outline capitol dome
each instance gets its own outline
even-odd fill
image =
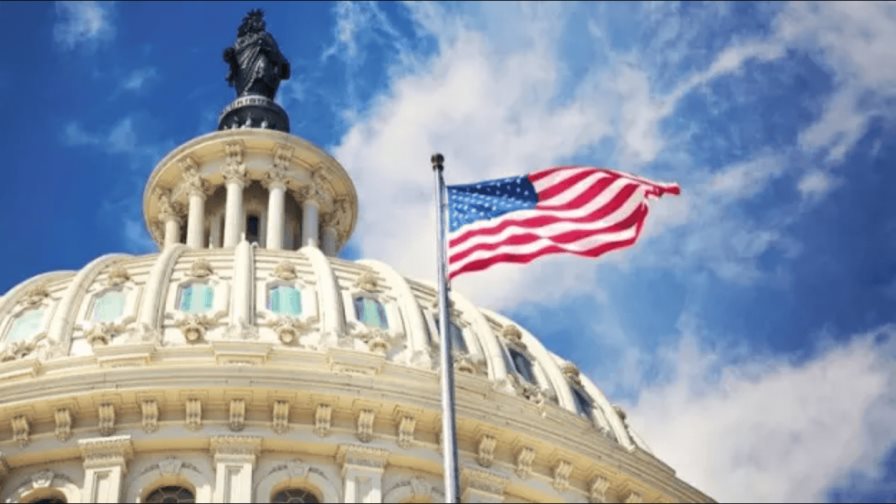
[[[336,257],[354,229],[358,212],[356,190],[345,169],[323,150],[292,134],[272,101],[238,99],[222,113],[220,130],[188,141],[162,158],[149,178],[143,200],[146,223],[161,252],[140,256],[104,254],[78,271],[52,271],[24,281],[0,297],[0,499],[4,502],[435,502],[443,501],[436,294],[432,283],[402,277],[400,269],[371,260],[348,261]],[[549,351],[526,328],[500,314],[475,306],[460,293],[452,292],[451,302],[462,501],[469,502],[711,502],[710,498],[679,479],[627,425],[625,416],[574,364]],[[278,123],[259,122],[254,114],[269,109]]]

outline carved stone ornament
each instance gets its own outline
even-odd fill
[[[494,461],[495,451],[497,441],[494,436],[487,434],[483,434],[479,439],[477,450],[477,462],[484,467],[490,467]]]
[[[582,385],[581,381],[580,372],[576,365],[572,363],[568,362],[561,367],[561,370],[568,380],[573,383],[580,386]]]
[[[299,336],[311,331],[313,327],[313,323],[303,321],[296,317],[283,316],[276,318],[272,325],[273,329],[277,333],[280,340],[284,345],[292,345],[297,343]]]
[[[337,463],[343,466],[343,471],[348,466],[353,466],[381,470],[385,467],[389,454],[388,450],[362,445],[340,445],[337,450]]]
[[[182,208],[180,204],[176,202],[170,190],[156,189],[153,195],[157,202],[159,210],[158,213],[158,218],[159,222],[164,224],[167,221],[172,219],[180,223],[181,220]]]
[[[31,475],[31,481],[33,488],[38,489],[49,488],[56,476],[53,470],[45,469],[35,473]]]
[[[175,326],[180,329],[186,341],[193,344],[202,342],[208,329],[218,324],[218,317],[214,317],[203,314],[189,314],[176,321]]]
[[[265,173],[262,183],[267,189],[279,188],[284,189],[286,188],[289,177],[286,171],[281,168],[275,168]]]
[[[359,412],[357,420],[357,432],[356,432],[358,439],[365,443],[369,442],[373,436],[373,426],[375,417],[375,413],[373,410],[365,409]]]
[[[46,284],[38,284],[28,289],[24,294],[21,303],[28,307],[34,307],[40,305],[50,294]]]
[[[25,415],[17,415],[11,419],[11,428],[13,432],[13,440],[21,447],[26,446],[30,441],[30,421]]]
[[[643,502],[643,498],[640,493],[636,492],[637,491],[629,490],[621,500],[625,504],[640,504]]]
[[[288,475],[292,478],[303,478],[307,476],[310,470],[310,466],[302,461],[298,459],[294,459],[286,462],[286,470]]]
[[[288,424],[290,405],[288,401],[274,401],[272,415],[272,430],[278,434],[284,434],[288,429]]]
[[[285,171],[289,169],[294,151],[293,147],[287,144],[278,144],[274,146],[273,155],[273,165],[276,171]]]
[[[398,442],[399,446],[406,449],[411,447],[413,443],[416,423],[416,418],[405,414],[401,419],[398,425]]]
[[[287,260],[283,260],[276,266],[272,273],[272,276],[281,280],[288,281],[294,281],[297,277],[297,273],[295,265],[291,262]]]
[[[170,456],[158,461],[158,467],[159,471],[162,476],[177,476],[184,465],[183,461],[174,456]]]
[[[553,469],[553,477],[552,486],[559,492],[566,491],[569,487],[569,478],[573,468],[572,464],[565,460],[558,460]]]
[[[190,158],[186,158],[189,162],[182,161],[183,175],[183,189],[186,194],[190,196],[200,196],[204,198],[209,193],[209,185],[207,181],[202,178],[199,172],[197,163]]]
[[[594,503],[602,503],[606,502],[606,493],[610,485],[609,479],[599,475],[592,479],[589,490],[589,502]]]
[[[240,431],[244,429],[245,425],[246,407],[244,399],[234,399],[230,401],[229,415],[230,419],[229,427],[233,431]]]
[[[476,374],[484,374],[485,361],[481,358],[475,358],[471,355],[465,352],[456,351],[452,353],[454,368],[457,371],[476,375]]]
[[[314,421],[315,422],[314,429],[315,434],[321,437],[327,436],[331,427],[331,421],[332,409],[330,405],[324,404],[318,404],[315,410]]]
[[[516,464],[515,471],[518,477],[522,479],[528,478],[532,470],[532,464],[535,458],[536,452],[532,447],[526,446],[521,446],[516,453]]]
[[[71,431],[72,425],[72,416],[69,409],[65,408],[55,409],[54,415],[55,423],[55,436],[60,442],[64,442],[71,438],[72,433]]]
[[[203,258],[200,258],[195,260],[192,264],[187,276],[191,278],[207,278],[213,274],[213,270],[211,265],[209,261]]]
[[[518,394],[539,406],[542,406],[549,400],[556,402],[556,395],[553,391],[546,389],[542,389],[533,384],[522,379],[515,374],[508,374],[509,381]]]
[[[4,362],[24,358],[31,354],[40,347],[46,347],[45,339],[47,333],[40,333],[29,340],[15,341],[7,344],[0,356],[0,362]]]
[[[144,432],[150,433],[155,432],[158,428],[159,408],[156,400],[145,400],[141,402],[142,426]]]
[[[116,418],[114,406],[108,403],[103,403],[98,408],[98,428],[102,436],[109,436],[113,434],[115,430],[115,420]]]
[[[108,272],[106,282],[109,287],[118,287],[128,282],[131,278],[126,268],[119,265],[114,265]]]
[[[202,424],[202,407],[201,400],[197,398],[190,398],[185,403],[185,422],[186,426],[189,430],[196,431],[200,429]]]
[[[122,324],[118,324],[111,322],[100,322],[92,325],[85,332],[85,338],[92,347],[102,346],[106,346],[110,344],[113,337],[118,334],[124,332],[125,328]]]
[[[511,324],[506,324],[502,329],[500,334],[502,338],[521,347],[525,348],[525,346],[522,342],[522,334],[519,328],[515,325]]]
[[[378,281],[376,276],[373,272],[369,271],[365,271],[360,275],[358,276],[355,282],[355,286],[364,291],[369,292],[376,292],[378,288]]]
[[[465,467],[462,471],[462,485],[468,488],[495,496],[503,496],[504,489],[509,481],[509,478],[487,470],[471,467]]]

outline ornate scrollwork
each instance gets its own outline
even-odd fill
[[[283,260],[277,265],[273,271],[272,275],[277,278],[286,281],[291,281],[297,279],[297,272],[294,264],[287,260]]]
[[[365,271],[360,275],[358,276],[355,282],[355,286],[364,291],[369,292],[376,292],[379,287],[378,280],[376,276],[373,272],[369,271]]]
[[[485,361],[481,358],[474,358],[471,354],[464,352],[456,351],[452,353],[453,357],[454,369],[457,371],[477,375],[484,374],[485,370]]]
[[[190,343],[198,343],[202,341],[208,329],[218,325],[218,320],[221,316],[210,316],[203,314],[192,314],[187,315],[175,322],[175,326],[180,329],[186,341]]]
[[[26,341],[16,341],[8,343],[0,355],[0,362],[4,362],[24,358],[31,354],[39,348],[46,348],[46,333],[41,333]]]
[[[111,287],[118,287],[128,282],[131,278],[128,270],[120,265],[116,265],[111,267],[107,275],[106,284]]]
[[[284,316],[276,319],[272,325],[274,330],[278,335],[281,342],[286,345],[292,345],[297,343],[299,336],[311,331],[314,326],[312,321],[302,321],[300,318]]]
[[[194,261],[191,265],[191,267],[187,275],[192,278],[207,278],[213,274],[213,270],[211,265],[209,261],[203,258],[199,258]]]
[[[576,385],[581,386],[582,384],[579,370],[572,362],[566,362],[561,368],[561,370],[568,380]]]
[[[102,346],[106,346],[110,344],[113,337],[125,331],[124,325],[111,322],[101,322],[91,325],[85,332],[85,337],[88,343],[93,347]]]
[[[45,299],[49,297],[50,293],[48,287],[42,283],[29,288],[24,294],[21,303],[28,307],[35,307],[43,303]]]
[[[521,347],[525,349],[525,345],[522,342],[522,334],[520,330],[516,325],[512,324],[507,324],[502,328],[500,333],[501,337],[509,342]]]

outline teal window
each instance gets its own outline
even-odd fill
[[[356,317],[358,320],[369,327],[384,329],[388,329],[388,324],[384,307],[381,303],[373,299],[359,296],[354,299],[354,305]]]
[[[268,292],[267,309],[278,314],[297,316],[301,314],[301,292],[293,286],[285,285],[278,285],[270,288]]]
[[[510,348],[509,351],[513,365],[517,373],[530,383],[537,384],[532,365],[528,358],[522,353],[515,349]]]
[[[40,332],[44,313],[44,309],[31,309],[24,312],[17,317],[12,324],[7,334],[6,342],[22,341],[34,336]]]
[[[123,314],[126,297],[124,292],[120,290],[111,290],[103,293],[94,299],[91,319],[96,322],[107,322],[114,321]]]
[[[577,413],[581,416],[590,419],[593,407],[593,404],[591,400],[582,390],[577,387],[573,386],[572,390],[576,405]]]
[[[182,287],[178,306],[179,310],[189,313],[202,313],[210,311],[213,307],[214,295],[214,290],[209,284],[196,282]]]
[[[450,319],[448,326],[448,332],[451,339],[452,350],[467,353],[468,349],[465,342],[461,328]],[[440,326],[439,325],[440,322],[439,317],[434,317],[436,330],[438,334]]]

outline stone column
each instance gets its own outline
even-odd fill
[[[85,472],[83,496],[86,502],[121,502],[123,477],[126,473],[127,462],[133,455],[133,448],[130,435],[116,436],[84,439],[77,441],[82,455]]]
[[[226,184],[225,225],[223,247],[231,247],[235,246],[244,230],[243,201],[243,189],[247,181],[246,168],[242,161],[243,146],[235,141],[225,145],[227,156],[226,167],[223,172]]]
[[[187,234],[186,245],[192,248],[203,248],[204,231],[205,203],[207,188],[207,184],[198,173],[198,169],[194,164],[185,170],[184,175],[184,179],[185,189],[189,197],[189,201],[187,225]]]
[[[336,216],[334,211],[327,214],[324,214],[321,220],[321,231],[322,249],[325,255],[333,257],[337,255],[338,239],[338,232],[335,226],[336,224]]]
[[[306,187],[302,192],[301,196],[303,197],[302,206],[302,235],[301,246],[318,246],[318,226],[319,202],[315,198],[314,191]]]
[[[269,192],[267,215],[267,227],[265,247],[269,249],[283,249],[283,243],[285,231],[285,205],[286,175],[285,171],[279,170],[268,172],[265,183]]]
[[[340,445],[337,452],[337,463],[342,466],[342,474],[344,482],[344,502],[363,503],[382,503],[382,477],[389,454],[387,450],[360,445]]]
[[[461,501],[468,503],[500,503],[504,502],[504,490],[509,480],[507,477],[476,467],[467,466],[462,469],[461,480]]]
[[[156,194],[159,206],[158,218],[164,229],[164,238],[163,247],[169,247],[178,243],[180,239],[180,229],[181,219],[179,215],[179,205],[172,200],[170,191],[158,191]]]
[[[261,448],[262,438],[257,436],[223,435],[225,436],[213,436],[210,441],[210,447],[214,459],[216,476],[212,503],[233,503],[252,502],[252,486],[254,465]]]

